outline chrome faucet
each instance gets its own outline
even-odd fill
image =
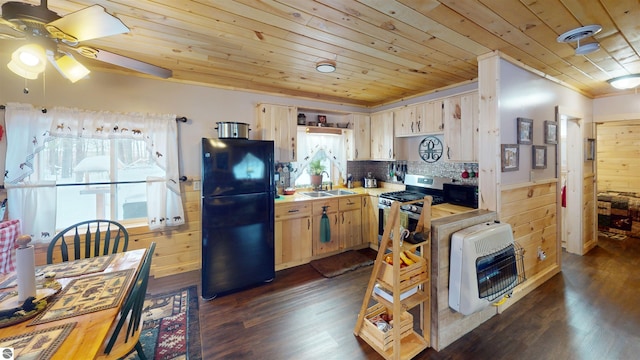
[[[322,171],[320,175],[323,176],[325,173],[329,179],[330,180],[330,176],[326,171]],[[322,190],[322,184],[324,177],[322,177],[322,180],[320,186],[319,185],[319,190]],[[331,188],[332,191],[332,182],[330,181]],[[325,189],[323,190],[327,190],[325,185]]]

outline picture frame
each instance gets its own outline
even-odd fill
[[[532,169],[546,169],[547,165],[547,146],[539,145],[534,145],[532,148]]]
[[[523,118],[517,117],[517,143],[525,145],[531,145],[533,141],[533,119]]]
[[[596,148],[596,139],[592,138],[587,138],[586,140],[585,153],[585,161],[588,161],[595,160]]]
[[[501,144],[501,166],[502,172],[515,171],[519,170],[519,144]]]
[[[547,144],[557,144],[557,123],[554,121],[544,121],[544,143]]]
[[[320,125],[323,126],[327,123],[327,120],[326,115],[318,115],[318,124],[322,124]]]

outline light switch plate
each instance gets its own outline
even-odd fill
[[[193,190],[196,191],[200,190],[201,188],[201,181],[195,180],[197,181],[193,181]]]

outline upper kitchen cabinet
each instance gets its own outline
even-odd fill
[[[371,160],[394,160],[395,156],[394,149],[394,110],[388,110],[380,112],[371,115]]]
[[[438,133],[442,133],[444,129],[443,114],[443,100],[437,100],[405,106],[394,111],[394,128],[396,137],[402,137],[415,136]]]
[[[444,99],[444,119],[445,125],[444,134],[446,149],[446,159],[450,161],[463,162],[476,162],[478,151],[478,123],[479,119],[478,112],[478,92],[473,92],[465,94],[454,96]]]
[[[259,139],[266,140],[273,140],[275,147],[274,156],[276,161],[285,162],[295,162],[297,158],[296,144],[297,134],[297,107],[293,106],[289,106],[268,104],[259,104],[257,114],[257,127],[256,132]]]
[[[423,126],[425,133],[442,133],[444,130],[444,100],[433,100],[435,101],[430,101],[423,104],[422,112],[418,111],[418,118],[420,121],[420,115],[424,114]]]
[[[347,155],[348,160],[369,160],[371,157],[371,134],[370,119],[369,115],[356,113],[347,115],[347,120],[352,126],[352,139],[350,149]]]
[[[412,136],[417,130],[417,118],[416,114],[418,105],[409,105],[394,110],[394,132],[396,137]]]

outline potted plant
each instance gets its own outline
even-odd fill
[[[309,164],[308,168],[308,172],[310,175],[311,180],[311,184],[316,188],[320,187],[322,183],[322,172],[324,172],[326,168],[321,162],[322,159],[315,159],[317,160],[312,160]]]

